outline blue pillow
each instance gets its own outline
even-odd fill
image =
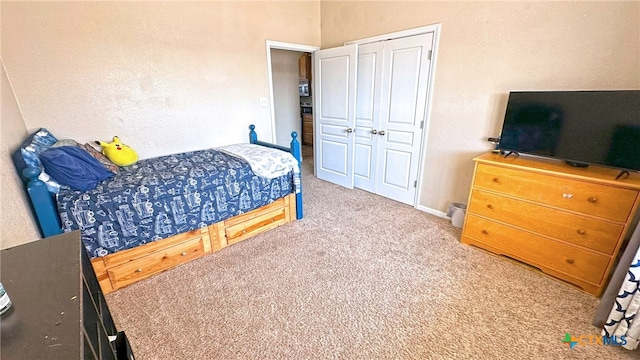
[[[63,147],[51,148],[45,151],[39,156],[45,169],[50,176],[61,184],[68,186],[72,189],[84,191],[90,190],[96,187],[98,183],[113,176],[113,174],[105,169],[104,166],[83,149],[73,146],[61,146]]]
[[[17,170],[21,174],[24,169],[28,167],[35,167],[44,170],[40,159],[40,154],[46,150],[58,141],[53,134],[44,128],[42,128],[29,136],[20,146],[18,150],[13,153],[12,157]],[[57,193],[60,188],[60,184],[50,178],[43,170],[38,177],[38,178],[46,184],[48,190],[53,193]]]

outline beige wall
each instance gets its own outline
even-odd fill
[[[18,176],[10,156],[27,135],[27,130],[6,74],[0,58],[1,84],[1,105],[0,114],[1,118],[0,129],[0,169],[1,173],[0,180],[0,227],[0,250],[40,238],[40,233],[32,219],[27,197],[24,190],[22,181]]]
[[[0,4],[1,55],[14,92],[4,91],[9,87],[3,72],[2,87],[2,231],[3,247],[39,237],[8,154],[8,148],[19,144],[29,131],[46,126],[59,138],[73,138],[81,142],[110,139],[114,134],[136,149],[142,158],[227,144],[248,141],[248,124],[255,123],[260,137],[270,142],[272,132],[269,108],[259,106],[259,98],[268,96],[266,40],[320,46],[320,5],[318,1],[256,2],[205,1],[190,2],[12,2],[3,0]],[[22,112],[22,116],[16,105],[16,98]]]
[[[269,108],[259,106],[259,98],[269,96],[265,40],[270,40],[320,46],[320,6],[318,1],[287,1],[115,2],[2,2],[2,54],[28,129],[47,127],[59,138],[73,138],[80,141],[105,140],[117,135],[144,158],[182,151],[248,141],[248,124],[256,124],[259,135],[270,142],[272,133]]]
[[[344,42],[437,23],[441,23],[441,34],[438,52],[433,97],[420,205],[439,211],[446,211],[449,202],[466,202],[473,170],[471,158],[492,148],[485,138],[499,135],[509,90],[618,89],[640,89],[640,2],[469,2],[395,1],[371,2],[323,1],[321,6],[322,28],[322,48],[341,46]]]

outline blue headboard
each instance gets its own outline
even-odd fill
[[[63,233],[55,203],[54,195],[49,192],[45,183],[38,179],[41,172],[40,168],[32,167],[27,167],[22,170],[21,175],[26,184],[26,190],[31,201],[31,206],[37,220],[42,237],[47,237]],[[15,165],[18,169],[19,164]]]

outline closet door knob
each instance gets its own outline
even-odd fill
[[[383,130],[382,130],[378,132],[378,135],[384,136],[385,135],[385,131]]]
[[[347,128],[346,131],[348,133],[352,133],[353,131],[353,129],[351,128]]]
[[[376,129],[372,129],[371,132],[371,134],[375,134],[373,135],[377,134],[377,130]]]

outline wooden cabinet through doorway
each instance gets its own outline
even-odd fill
[[[299,79],[303,80],[307,80],[311,81],[312,79],[311,60],[311,54],[307,53],[304,54],[299,57]]]
[[[311,114],[303,114],[302,117],[302,144],[305,145],[313,145],[313,115]]]

